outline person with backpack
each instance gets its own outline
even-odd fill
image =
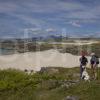
[[[97,79],[98,75],[97,76],[98,72],[97,74],[98,70],[99,58],[94,52],[93,54],[92,52],[90,61],[91,67],[92,75],[91,75],[93,79]]]
[[[84,53],[82,53],[82,55],[80,59],[79,58],[80,64],[80,77],[82,80],[82,74],[83,72],[86,68],[87,62],[88,64],[88,59],[86,58]]]

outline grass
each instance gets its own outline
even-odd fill
[[[99,96],[100,88],[100,77],[98,80],[89,82],[80,81],[80,82],[76,84],[69,87],[70,88],[62,87],[61,88],[61,83],[59,83],[60,81],[69,80],[76,80],[80,78],[75,76],[72,74],[79,73],[79,68],[73,68],[69,69],[63,68],[56,68],[60,71],[58,73],[44,72],[39,72],[32,74],[28,74],[24,72],[16,70],[9,69],[7,70],[1,70],[0,73],[0,100],[63,100],[66,96],[71,95],[73,96],[74,95],[79,97],[80,99],[81,100],[100,100],[100,94]],[[88,69],[89,74],[90,73],[90,69]],[[100,71],[99,74],[100,76]]]

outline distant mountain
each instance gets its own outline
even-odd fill
[[[97,35],[91,35],[93,34],[89,35],[77,35],[79,36],[74,35],[66,36],[58,35],[54,35],[40,36],[35,36],[27,38],[8,38],[0,39],[0,42],[9,41],[9,40],[12,41],[25,42],[30,42],[43,41],[48,42],[52,41],[59,42],[68,40],[72,39],[70,40],[77,39],[82,39],[86,40],[93,39],[100,39],[100,37],[97,37]]]

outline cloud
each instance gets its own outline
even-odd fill
[[[52,28],[49,28],[44,31],[48,32],[55,32],[56,30]]]
[[[11,13],[22,14],[24,15],[29,14],[33,14],[37,13],[45,15],[45,14],[49,14],[53,15],[53,13],[56,17],[60,18],[59,17],[67,18],[65,19],[70,18],[77,19],[75,18],[82,19],[98,18],[100,17],[100,15],[99,17],[100,11],[99,12],[100,7],[98,6],[90,6],[88,7],[85,3],[81,3],[77,1],[79,0],[74,0],[77,2],[72,2],[72,0],[53,0],[49,1],[43,0],[44,1],[32,0],[34,1],[30,0],[29,1],[25,0],[23,3],[23,0],[20,0],[19,2],[19,0],[14,3],[14,1],[12,0],[9,1],[11,2],[6,1],[8,2],[0,2],[0,12]]]
[[[29,12],[38,13],[52,13],[50,14],[54,13],[58,13],[56,12],[60,13],[67,12],[72,11],[70,12],[77,10],[83,10],[84,8],[84,7],[81,3],[73,2],[69,2],[68,0],[64,1],[58,0],[53,0],[47,1],[48,0],[38,1],[34,3],[34,1],[35,1],[37,0],[33,0],[33,2],[25,2],[23,3],[24,7],[27,7],[26,12],[28,8],[28,12],[31,11]]]
[[[16,11],[19,6],[19,5],[14,4],[16,3],[6,2],[0,2],[0,13],[8,13]]]
[[[81,27],[81,25],[77,23],[76,24],[75,22],[71,24],[76,27]]]
[[[68,23],[75,27],[81,27],[81,25],[77,22],[72,21]]]
[[[96,19],[100,17],[96,15],[98,14],[93,13],[91,10],[87,10],[85,11],[80,11],[74,12],[70,12],[68,16],[68,13],[67,16],[66,14],[67,18],[71,18],[84,19]]]
[[[38,35],[43,33],[43,30],[40,28],[27,28],[24,30],[24,34],[30,35],[28,34]]]
[[[15,16],[20,19],[24,21],[28,24],[31,24],[37,27],[41,27],[42,24],[44,24],[44,21],[40,20],[42,19],[32,18],[32,17],[28,15],[19,14],[15,14],[12,16]]]
[[[56,29],[52,28],[45,28],[47,29],[39,28],[26,28],[24,31],[24,33],[29,34],[30,34],[30,33],[35,35],[40,34],[47,34],[51,32],[56,32]]]
[[[88,0],[51,0],[16,0],[18,1],[12,0],[0,0],[0,24],[5,27],[1,28],[3,32],[9,30],[9,34],[12,30],[17,30],[28,28],[41,28],[42,30],[38,30],[36,31],[35,29],[35,33],[43,33],[41,32],[47,33],[52,32],[56,33],[57,31],[55,30],[61,30],[65,27],[69,29],[69,33],[72,32],[80,32],[82,31],[84,33],[87,31],[79,27],[83,27],[87,29],[88,27],[86,26],[89,26],[92,32],[98,28],[98,32],[100,30],[99,25],[100,27],[100,6],[99,8],[100,2],[98,2],[98,0],[90,0],[86,1]],[[78,29],[77,30],[73,30],[76,29],[73,27],[78,27]],[[94,23],[96,25],[98,25],[98,27],[94,26],[93,28]],[[11,30],[9,29],[13,29]],[[44,30],[43,32],[43,28]],[[8,23],[10,24],[7,24]]]

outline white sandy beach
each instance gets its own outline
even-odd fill
[[[75,56],[71,54],[67,53],[60,53],[56,50],[52,50],[54,49],[40,52],[29,52],[20,54],[8,55],[4,55],[0,56],[0,69],[5,69],[10,68],[22,70],[28,69],[29,70],[33,70],[37,71],[41,69],[41,67],[64,67],[69,68],[79,66],[79,56]],[[89,60],[89,57],[88,58]],[[89,68],[89,65],[88,66]]]
[[[89,41],[83,40],[85,41],[80,40],[76,40],[73,42],[51,42],[49,43],[48,41],[48,44],[52,44],[56,45],[56,44],[69,45],[74,45],[78,46],[83,45],[90,45],[95,43],[99,43],[99,41],[92,41],[94,40]],[[44,42],[37,42],[40,44],[46,43]]]

